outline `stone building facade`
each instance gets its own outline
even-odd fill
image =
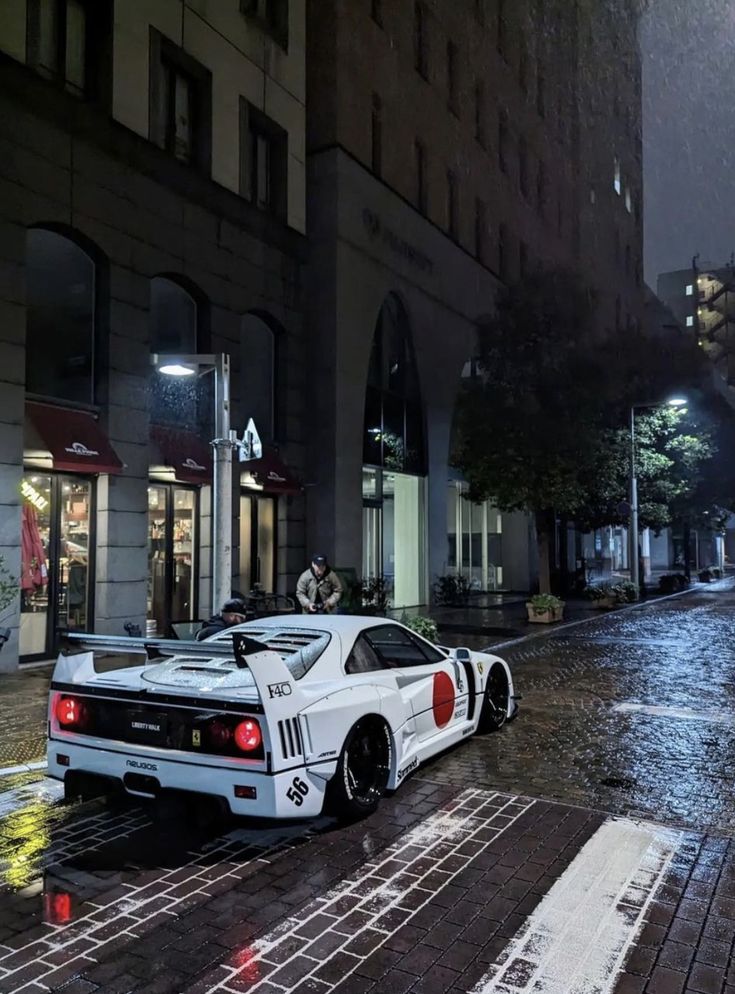
[[[62,627],[121,633],[127,624],[163,634],[173,622],[210,613],[212,393],[207,375],[194,386],[165,382],[152,366],[152,353],[227,353],[231,360],[232,423],[240,432],[253,416],[265,447],[261,461],[238,468],[234,489],[234,587],[292,588],[304,557],[303,323],[301,301],[305,252],[305,13],[303,0],[209,4],[199,0],[155,0],[149,3],[6,0],[0,14],[0,552],[11,575],[21,578],[22,596],[0,619],[13,633],[0,658],[0,668],[51,654]]]

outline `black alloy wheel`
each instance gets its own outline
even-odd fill
[[[495,664],[491,669],[487,682],[478,727],[478,732],[485,733],[497,731],[505,724],[507,718],[509,695],[509,687],[507,675],[502,666]]]
[[[363,817],[375,811],[386,788],[392,763],[393,751],[390,731],[385,722],[376,717],[366,717],[358,721],[349,732],[340,754],[335,775],[328,786],[331,812],[341,819],[352,820]]]

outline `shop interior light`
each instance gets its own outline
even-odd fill
[[[685,406],[687,404],[687,400],[685,398],[677,397],[673,397],[667,401],[668,406],[678,408]]]

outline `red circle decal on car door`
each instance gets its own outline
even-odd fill
[[[452,717],[454,710],[455,693],[452,681],[446,673],[441,672],[434,674],[433,685],[433,699],[432,706],[436,725],[441,728],[448,724]]]

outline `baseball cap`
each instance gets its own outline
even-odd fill
[[[246,605],[243,599],[233,598],[225,602],[222,609],[222,613],[232,613],[246,615]]]
[[[327,563],[327,557],[322,554],[314,554],[312,557],[312,563],[319,566],[325,566]]]

